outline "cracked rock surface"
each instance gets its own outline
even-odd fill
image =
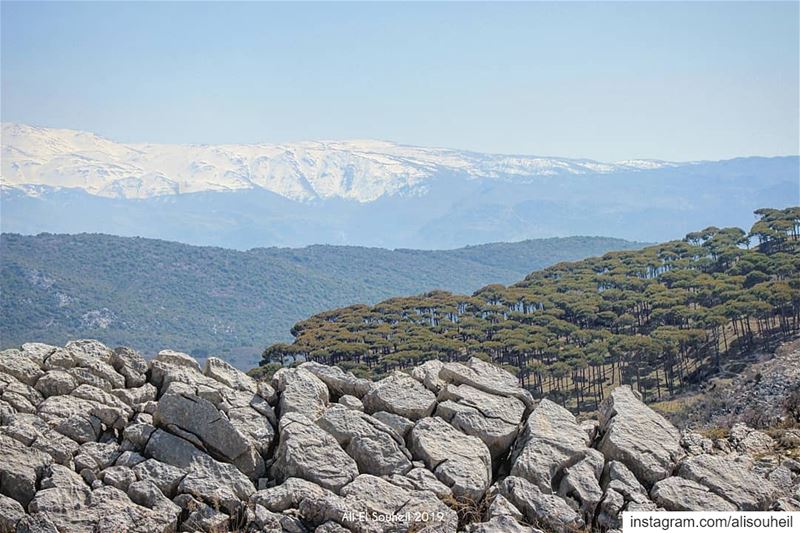
[[[712,441],[692,432],[682,434],[641,402],[636,392],[625,386],[617,388],[601,404],[599,420],[578,422],[570,412],[550,400],[535,401],[506,370],[476,359],[462,362],[431,361],[372,383],[336,368],[311,362],[277,371],[270,383],[257,382],[220,359],[210,358],[201,364],[186,354],[165,349],[149,362],[129,348],[112,349],[96,341],[80,340],[59,348],[33,342],[0,354],[0,532],[128,532],[227,531],[317,533],[366,532],[522,532],[620,529],[622,512],[637,510],[800,510],[800,463],[778,456],[773,438],[745,426],[736,426],[728,440]]]

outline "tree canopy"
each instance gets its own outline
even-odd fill
[[[579,410],[594,408],[608,386],[620,382],[631,383],[647,398],[660,398],[720,368],[729,359],[797,332],[800,325],[800,207],[757,210],[759,218],[748,234],[739,228],[709,228],[688,234],[686,238],[640,249],[614,252],[576,262],[563,262],[533,273],[514,285],[488,285],[470,296],[437,291],[415,296],[389,299],[373,306],[357,305],[319,313],[293,326],[293,344],[271,346],[264,352],[262,364],[308,360],[337,365],[375,377],[434,358],[447,361],[477,357],[499,363],[515,373],[522,384],[539,396],[548,396]]]

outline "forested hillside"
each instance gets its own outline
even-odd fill
[[[419,296],[389,299],[374,306],[358,305],[321,313],[293,327],[294,343],[273,345],[265,350],[262,365],[305,359],[338,365],[360,374],[382,374],[396,368],[405,368],[427,359],[462,360],[472,356],[501,363],[516,374],[523,385],[539,396],[548,396],[579,410],[592,409],[604,395],[606,387],[620,382],[633,384],[648,400],[660,399],[745,352],[784,339],[800,328],[800,208],[762,209],[755,212],[760,217],[749,233],[737,228],[710,228],[687,235],[686,239],[554,266],[531,274],[514,286],[489,285],[468,296],[439,291]]]
[[[578,237],[527,241],[510,244],[493,244],[446,251],[391,250],[358,247],[314,246],[300,249],[278,248],[255,249],[246,252],[138,238],[124,238],[97,234],[24,236],[5,233],[0,239],[0,289],[2,293],[2,321],[0,331],[3,348],[33,340],[62,344],[69,339],[91,337],[116,345],[130,345],[149,354],[168,346],[200,356],[218,355],[246,369],[256,365],[264,344],[290,339],[289,330],[296,321],[322,310],[360,302],[373,303],[388,297],[431,290],[472,291],[494,280],[512,281],[531,271],[560,261],[596,255],[614,249],[636,248],[642,245],[617,239]]]

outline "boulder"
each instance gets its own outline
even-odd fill
[[[293,412],[282,416],[279,425],[279,441],[271,471],[272,476],[280,483],[291,477],[298,477],[312,482],[322,487],[336,492],[358,475],[358,468],[355,461],[342,449],[334,437],[316,425],[304,415]]]
[[[491,455],[485,444],[478,438],[464,435],[440,418],[423,418],[416,423],[409,436],[410,447],[414,457],[422,460],[441,482],[450,487],[456,497],[467,498],[478,502],[491,482],[492,468]]]
[[[146,458],[140,454],[136,452],[130,451],[123,451],[117,459],[114,465],[121,466],[125,466],[129,468],[132,468],[146,460]]]
[[[94,406],[91,411],[91,414],[97,417],[107,426],[116,429],[124,429],[133,415],[133,409],[123,401],[108,392],[88,384],[81,384],[71,393],[71,397],[93,402]]]
[[[263,460],[255,449],[255,443],[238,429],[237,425],[247,431],[251,430],[256,437],[271,439],[273,434],[271,426],[259,415],[252,410],[253,417],[243,416],[236,425],[226,417],[210,402],[195,395],[167,393],[161,397],[154,418],[155,424],[191,440],[194,436],[202,443],[202,447],[217,459],[236,464],[242,472],[254,479],[263,475],[265,469]],[[258,424],[260,418],[264,423]],[[254,429],[250,424],[258,426]]]
[[[426,490],[432,492],[441,499],[452,497],[452,490],[447,486],[440,482],[432,472],[424,468],[415,468],[404,475],[396,475],[386,476],[386,480],[398,486],[411,490]]]
[[[410,375],[415,379],[422,383],[427,389],[437,394],[447,385],[438,375],[445,364],[438,360],[430,360],[412,369]]]
[[[136,504],[130,500],[125,492],[110,486],[101,486],[94,490],[90,490],[79,476],[70,470],[54,465],[51,477],[42,481],[42,489],[38,491],[28,507],[30,514],[43,516],[60,531],[78,532],[109,531],[148,532],[148,531],[161,532],[174,531],[177,521],[177,513],[171,516],[163,512],[156,512]]]
[[[317,527],[314,531],[314,533],[350,533],[350,530],[333,521],[329,521]]]
[[[135,476],[138,481],[148,481],[158,488],[166,497],[173,498],[176,494],[178,486],[188,471],[188,467],[180,468],[151,458],[143,461],[133,466],[132,470]]]
[[[37,484],[45,472],[48,466],[52,463],[52,459],[48,454],[28,447],[16,440],[0,434],[0,448],[2,452],[2,461],[0,461],[0,493],[15,500],[26,507],[34,496],[37,490]]]
[[[99,438],[102,431],[102,421],[100,416],[113,423],[122,424],[125,419],[126,412],[89,400],[70,396],[52,396],[44,400],[38,407],[37,415],[50,425],[54,429],[63,435],[79,443],[95,441]]]
[[[410,491],[374,476],[365,474],[358,477],[342,489],[341,494],[351,507],[365,510],[369,516],[402,518],[398,521],[387,520],[386,523],[393,523],[399,526],[398,531],[418,531],[427,526],[438,532],[456,532],[458,521],[456,513],[441,502],[433,493],[426,491]]]
[[[133,388],[116,389],[112,389],[111,394],[119,399],[132,408],[135,408],[143,404],[155,401],[158,393],[157,389],[151,383],[146,383],[141,386]]]
[[[765,454],[772,451],[776,447],[776,442],[768,435],[762,432],[749,427],[741,423],[737,423],[731,428],[729,440],[731,441],[737,451],[744,454],[753,455]]]
[[[358,398],[354,396],[348,395],[344,395],[339,398],[338,403],[349,409],[357,411],[363,411],[364,407],[362,401]]]
[[[25,510],[21,504],[16,500],[1,494],[0,495],[0,532],[7,533],[15,532],[17,523],[26,515]]]
[[[76,364],[71,353],[61,347],[57,347],[56,349],[49,353],[46,357],[42,367],[43,370],[47,370],[60,369],[64,370],[73,368]]]
[[[133,483],[137,481],[137,477],[133,470],[127,467],[119,466],[111,466],[100,473],[99,479],[105,484],[127,492],[129,486]]]
[[[376,383],[374,387],[364,396],[363,401],[365,411],[371,414],[376,412],[383,411],[399,415],[414,421],[431,415],[436,405],[436,396],[417,381],[406,374],[400,372],[396,372]]]
[[[284,482],[274,487],[258,491],[250,497],[250,501],[255,504],[263,507],[269,511],[278,513],[293,508],[297,508],[302,500],[307,498],[316,499],[320,499],[331,492],[316,484],[301,478],[290,477],[284,480]]]
[[[183,522],[182,527],[185,531],[198,531],[208,533],[215,533],[221,531],[229,531],[231,526],[230,524],[231,518],[230,516],[201,502],[195,509],[191,511],[187,519]]]
[[[275,373],[272,380],[272,385],[280,395],[278,408],[281,417],[291,413],[298,413],[313,421],[321,416],[329,404],[329,392],[324,383],[308,370],[301,368],[282,368]]]
[[[166,427],[175,426],[197,437],[208,450],[227,460],[231,461],[246,451],[249,444],[244,436],[234,428],[228,419],[224,417],[212,403],[196,396],[190,395],[167,393],[160,399],[154,419],[157,426]]]
[[[782,464],[773,470],[767,475],[767,479],[776,487],[779,489],[784,496],[791,497],[794,491],[794,480],[795,476],[792,471],[787,466]],[[798,486],[795,488],[800,489],[800,479],[798,479]]]
[[[39,366],[43,367],[45,361],[51,353],[53,353],[58,348],[54,346],[42,343],[33,342],[23,344],[20,348],[21,352]]]
[[[76,366],[66,371],[73,376],[79,384],[86,384],[94,386],[107,391],[113,388],[121,388],[125,387],[125,378],[121,375],[111,366],[107,360],[93,355],[78,354],[72,352]]]
[[[145,456],[184,470],[186,474],[180,481],[177,489],[177,493],[186,493],[212,504],[224,505],[228,508],[238,508],[242,500],[246,500],[255,490],[253,483],[238,469],[233,465],[217,461],[201,451],[185,440],[160,429],[156,429],[150,436],[144,450]],[[158,484],[158,479],[150,478],[154,483]]]
[[[38,364],[23,352],[17,349],[9,349],[0,352],[0,371],[13,377],[32,388],[44,373],[39,364]]]
[[[601,530],[617,530],[622,528],[622,518],[621,514],[626,503],[623,495],[613,489],[608,488],[600,504],[595,522]]]
[[[517,440],[512,458],[511,475],[521,477],[533,483],[544,493],[552,493],[554,481],[566,467],[576,463],[588,454],[590,440],[587,434],[577,423],[574,416],[564,408],[549,400],[543,399],[529,416],[522,433]]]
[[[125,378],[125,387],[130,388],[135,388],[140,387],[145,384],[148,367],[147,361],[139,354],[130,348],[120,347],[114,350],[110,357],[109,363],[117,372]]]
[[[660,506],[669,511],[737,511],[737,506],[712,492],[705,486],[690,480],[674,476],[660,481],[655,484],[650,493],[653,501]]]
[[[769,481],[754,473],[746,463],[730,460],[718,456],[705,454],[688,458],[679,467],[678,474],[682,477],[700,484],[706,487],[712,492],[736,505],[741,511],[752,511],[767,510],[772,502],[778,499],[781,491]]]
[[[401,533],[421,531],[448,533],[456,533],[458,520],[456,513],[443,504],[433,493],[426,491],[409,491],[372,475],[361,475],[342,489],[342,496],[329,493],[317,498],[304,498],[299,505],[300,514],[305,521],[315,526],[335,522],[355,533],[379,533],[385,531]]]
[[[184,353],[171,350],[161,350],[153,360],[179,367],[186,368],[193,371],[200,372],[200,367],[196,360],[189,355]]]
[[[681,438],[681,445],[689,455],[697,455],[705,453],[711,453],[713,449],[713,441],[698,433],[689,431],[684,433]]]
[[[439,378],[448,383],[453,383],[457,385],[465,384],[493,395],[513,397],[523,402],[527,408],[533,408],[534,401],[530,393],[519,386],[518,379],[507,371],[496,365],[488,363],[476,358],[472,358],[466,363],[445,363],[439,373]]]
[[[492,488],[494,495],[485,516],[489,519],[501,516],[507,516],[513,518],[515,521],[520,522],[524,520],[522,513],[504,496],[496,492],[497,487],[495,484]]]
[[[498,483],[498,491],[521,511],[529,523],[537,523],[555,533],[570,532],[584,528],[585,523],[581,515],[574,510],[560,497],[550,494],[545,494],[534,484],[522,478],[510,476]]]
[[[149,379],[150,383],[157,387],[161,394],[166,393],[174,384],[182,384],[188,386],[183,392],[198,394],[197,388],[202,385],[211,390],[218,390],[221,386],[219,382],[202,374],[196,361],[189,356],[178,352],[163,351],[150,362],[150,372]],[[176,388],[173,392],[177,392]]]
[[[643,502],[647,500],[647,492],[637,479],[633,473],[621,462],[612,460],[607,463],[605,468],[603,486],[605,490],[612,489],[622,495],[626,501]]]
[[[402,416],[384,411],[380,411],[372,414],[372,418],[373,418],[385,424],[393,429],[401,438],[405,439],[407,435],[414,426],[414,422]]]
[[[227,414],[231,425],[241,434],[248,438],[251,446],[264,456],[268,454],[275,436],[275,430],[271,422],[274,418],[274,414],[270,411],[266,411],[269,416],[265,416],[263,410],[259,411],[250,407],[237,407],[228,409]]]
[[[78,471],[84,468],[90,468],[98,472],[114,464],[121,452],[120,447],[117,443],[113,442],[88,442],[80,446],[78,453],[75,458],[76,468]]]
[[[255,381],[244,373],[223,360],[213,357],[209,357],[206,361],[204,368],[204,374],[230,388],[253,393],[257,393],[257,386]]]
[[[233,465],[219,462],[206,455],[198,455],[187,468],[188,472],[179,483],[177,492],[191,495],[212,505],[219,506],[230,511],[236,511],[241,507],[243,501],[247,501],[255,489],[251,481]]]
[[[352,373],[343,371],[341,368],[334,366],[328,366],[313,362],[305,362],[299,366],[311,373],[323,382],[328,388],[331,394],[337,397],[348,395],[361,399],[370,389],[372,385],[370,381],[360,378],[355,377]]]
[[[322,417],[317,420],[317,425],[332,435],[356,462],[359,472],[377,475],[404,474],[412,468],[410,455],[402,438],[388,426],[364,413],[337,406],[331,406]]]
[[[629,386],[624,385],[615,389],[600,405],[600,426],[603,436],[598,447],[607,459],[617,460],[625,464],[647,488],[672,474],[677,464],[686,455],[680,444],[681,437],[679,431],[660,415],[645,405]]]
[[[42,396],[46,398],[51,396],[66,395],[72,392],[78,385],[75,379],[66,371],[57,369],[48,371],[37,380],[35,388]]]
[[[113,354],[111,349],[99,341],[92,339],[79,339],[67,343],[64,348],[72,355],[75,362],[79,366],[95,361],[105,363],[109,363]]]
[[[446,385],[438,395],[439,404],[436,413],[458,429],[469,435],[477,436],[486,444],[494,458],[499,458],[508,452],[516,437],[525,411],[525,404],[516,398],[507,396],[498,396],[484,392],[468,385]]]
[[[27,446],[49,454],[55,462],[68,466],[72,466],[73,458],[80,446],[73,440],[51,429],[47,423],[37,416],[29,414],[16,414],[2,429],[3,433]]]
[[[128,497],[135,503],[161,513],[172,515],[176,515],[180,512],[180,508],[169,499],[152,483],[148,481],[134,481],[128,486],[127,493]]]
[[[596,420],[585,420],[579,423],[579,427],[586,433],[588,437],[590,442],[594,442],[599,430],[599,422]]]
[[[568,503],[573,502],[580,510],[586,523],[591,524],[597,507],[603,496],[603,491],[600,486],[599,481],[604,468],[604,459],[601,453],[593,449],[588,449],[585,456],[575,464],[564,469],[558,489],[558,495],[565,499]]]

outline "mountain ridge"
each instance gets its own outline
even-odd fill
[[[79,130],[42,128],[16,123],[3,123],[3,178],[12,186],[36,185],[53,187],[72,186],[99,196],[122,198],[142,198],[191,192],[262,188],[297,201],[339,197],[368,203],[384,195],[424,193],[426,181],[442,171],[461,172],[466,178],[517,179],[526,177],[579,174],[603,174],[623,170],[649,169],[695,164],[633,159],[610,163],[583,159],[511,154],[492,154],[436,147],[422,147],[377,140],[315,141],[275,144],[181,144],[121,143]]]
[[[0,235],[0,288],[4,320],[0,334],[4,345],[35,338],[52,343],[83,336],[99,337],[113,343],[128,344],[151,354],[157,347],[151,341],[167,339],[173,346],[196,355],[221,354],[243,367],[252,368],[265,344],[289,339],[289,330],[298,320],[328,308],[356,303],[373,303],[388,297],[437,289],[470,292],[492,282],[514,282],[534,269],[564,260],[601,254],[609,250],[637,247],[642,244],[607,238],[568,238],[493,245],[446,251],[402,250],[324,245],[305,248],[259,248],[244,252],[218,247],[200,247],[167,241],[93,234],[24,236],[4,233]]]
[[[149,156],[109,141],[79,140],[72,145],[45,136],[26,147],[22,133],[14,143],[4,125],[0,199],[3,231],[26,234],[51,233],[106,233],[243,249],[266,246],[298,247],[316,243],[437,250],[490,242],[513,242],[528,239],[577,235],[611,235],[633,241],[664,242],[709,225],[750,227],[754,210],[765,205],[781,208],[799,203],[800,157],[749,158],[681,164],[658,163],[658,168],[611,167],[574,160],[485,155],[473,152],[406,147],[379,142],[382,152],[368,145],[360,152],[314,150],[290,152],[271,146],[272,156],[253,159],[248,153],[259,154],[259,144],[242,155],[215,146],[181,148],[164,154],[166,163]],[[141,178],[143,166],[137,157],[164,170]],[[181,171],[192,178],[188,186],[181,188]],[[213,181],[225,169],[232,171],[221,181]],[[295,165],[299,153],[306,163]],[[117,150],[125,153],[109,158]]]

